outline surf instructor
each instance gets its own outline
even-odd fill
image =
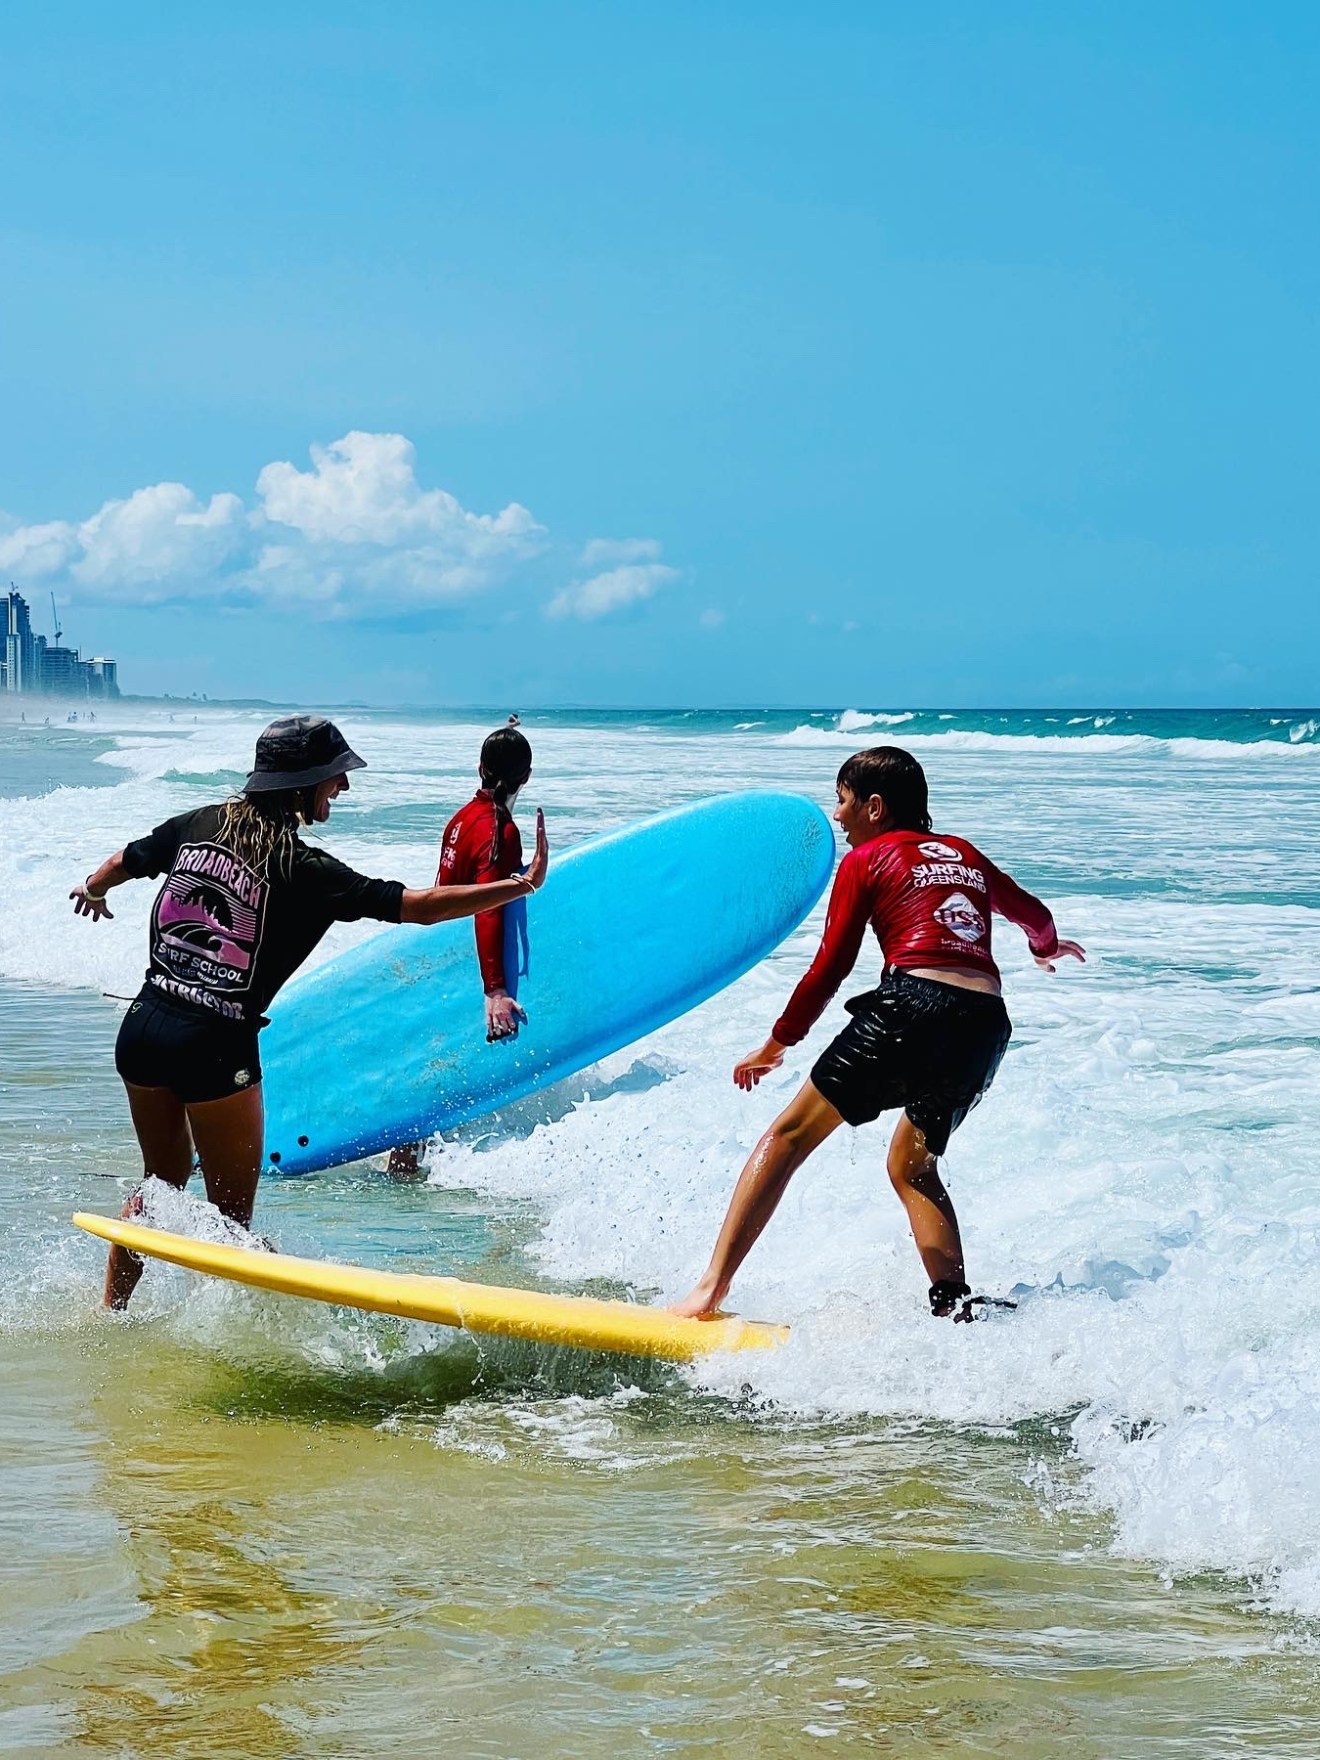
[[[70,894],[78,915],[109,918],[108,891],[130,880],[166,876],[152,911],[147,979],[122,1022],[115,1053],[143,1157],[144,1174],[183,1189],[197,1154],[209,1202],[245,1229],[251,1221],[263,1156],[263,1109],[258,1038],[266,1007],[336,921],[430,924],[487,911],[538,890],[546,876],[549,857],[542,814],[537,813],[536,850],[526,872],[486,884],[409,889],[401,881],[367,878],[301,838],[300,828],[327,822],[335,799],[349,789],[348,772],[365,767],[337,727],[324,717],[301,715],[276,720],[259,735],[252,772],[236,797],[171,818],[108,859]],[[142,1272],[141,1261],[117,1245],[110,1250],[105,1289],[107,1307],[125,1308]],[[123,1214],[141,1208],[135,1192]]]
[[[997,912],[1025,929],[1035,963],[1052,973],[1060,956],[1085,960],[1079,944],[1059,939],[1050,911],[958,834],[932,834],[926,777],[917,759],[900,747],[879,747],[855,753],[837,773],[835,817],[850,847],[836,874],[820,949],[765,1044],[734,1067],[734,1083],[748,1093],[802,1040],[855,964],[869,924],[880,944],[886,963],[880,987],[845,1004],[853,1020],[827,1047],[796,1097],[763,1136],[738,1180],[708,1268],[699,1283],[671,1311],[707,1319],[717,1310],[743,1260],[771,1218],[798,1167],[844,1122],[856,1128],[889,1109],[904,1108],[888,1150],[887,1168],[930,1282],[929,1305],[935,1317],[974,1318],[956,1213],[937,1170],[950,1136],[989,1088],[1012,1033],[991,948],[991,913]]]

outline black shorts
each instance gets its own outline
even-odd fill
[[[115,1065],[123,1081],[138,1086],[170,1089],[184,1103],[199,1103],[228,1097],[261,1082],[257,1022],[233,1022],[163,997],[149,983],[131,1004],[123,1020],[116,1043]]]
[[[853,1019],[824,1052],[810,1074],[813,1084],[851,1126],[873,1121],[881,1112],[901,1107],[923,1133],[930,1153],[944,1155],[950,1136],[990,1086],[1011,1036],[1011,1024],[1001,997],[891,970],[878,989],[845,1004]]]

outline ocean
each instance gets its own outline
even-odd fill
[[[117,1210],[139,1169],[111,1049],[123,1003],[141,981],[151,885],[117,891],[109,924],[74,919],[68,890],[129,837],[240,782],[266,712],[176,703],[106,705],[94,723],[0,721],[0,1109],[0,1751],[20,1756],[791,1755],[851,1748],[917,1756],[1308,1755],[1320,1752],[1320,1167],[1314,1117],[1320,1067],[1320,711],[948,711],[526,712],[536,765],[518,816],[544,804],[553,851],[706,793],[770,785],[830,803],[836,766],[861,743],[907,744],[928,768],[936,830],[964,832],[1050,905],[1089,963],[1047,976],[1007,924],[996,935],[1016,1035],[992,1093],[955,1138],[946,1164],[976,1286],[1017,1299],[1017,1312],[957,1329],[927,1318],[924,1279],[884,1172],[886,1128],[838,1133],[802,1172],[733,1289],[739,1311],[792,1323],[784,1350],[685,1369],[504,1344],[211,1284],[153,1265],[127,1318],[98,1312],[102,1249],[67,1226],[73,1209]],[[262,1186],[255,1225],[294,1253],[648,1299],[681,1294],[701,1270],[742,1160],[842,1018],[841,1001],[753,1096],[733,1089],[731,1064],[761,1041],[816,944],[824,906],[760,968],[686,1017],[553,1090],[436,1142],[423,1179],[395,1185],[369,1164]],[[428,882],[442,824],[473,786],[479,739],[502,716],[349,710],[337,717],[368,762],[321,836],[365,871]],[[177,1201],[169,1219],[207,1228],[201,1196]],[[879,957],[870,943],[846,996],[874,981]],[[373,929],[337,929],[319,958]]]

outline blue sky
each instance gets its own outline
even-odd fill
[[[1,63],[0,563],[45,620],[52,588],[83,651],[115,651],[126,688],[339,701],[856,706],[1315,702],[1319,627],[1316,524],[1320,366],[1316,104],[1320,13],[1286,6],[734,5],[247,6],[17,7],[7,12]]]

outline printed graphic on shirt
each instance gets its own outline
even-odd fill
[[[163,989],[231,1017],[241,1016],[239,998],[249,987],[265,914],[267,886],[229,852],[214,844],[186,845],[180,850],[153,912],[152,961],[158,969],[154,979]]]
[[[920,854],[933,862],[959,862],[963,860],[962,852],[954,846],[935,840],[920,842],[917,847]]]
[[[984,893],[988,891],[986,879],[981,869],[966,864],[960,857],[955,861],[934,860],[916,864],[911,868],[911,882],[915,887],[948,886],[968,887]],[[926,849],[932,846],[919,846]]]
[[[952,892],[934,913],[935,918],[960,940],[966,943],[974,943],[984,939],[987,927],[986,919],[969,898],[961,892]]]

